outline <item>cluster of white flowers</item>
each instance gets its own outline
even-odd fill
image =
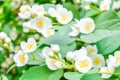
[[[4,45],[2,46],[6,47],[10,46],[11,40],[7,35],[5,32],[0,32],[0,45]]]
[[[105,65],[104,57],[100,54],[96,54],[98,53],[97,49],[95,45],[94,46],[90,45],[88,45],[85,47],[80,48],[82,49],[76,50],[73,52],[68,52],[66,56],[66,59],[70,61],[73,60],[75,61],[75,66],[78,71],[82,73],[85,73],[89,71],[92,67],[97,68],[99,68]]]
[[[115,67],[117,67],[120,66],[120,51],[117,51],[114,53],[114,56],[113,55],[109,55],[109,59],[106,60],[107,63],[107,67],[103,67],[101,68],[100,72],[104,73],[104,74],[102,74],[102,76],[103,78],[110,78],[113,75],[108,73],[114,73],[115,70]],[[106,73],[106,74],[105,74]]]
[[[32,30],[36,30],[39,34],[40,33],[45,37],[47,37],[54,34],[55,32],[54,28],[53,30],[52,27],[52,23],[51,19],[46,16],[47,15],[49,15],[53,17],[56,17],[56,20],[61,24],[67,24],[72,20],[73,16],[72,12],[70,11],[69,11],[61,5],[60,4],[56,5],[56,6],[55,10],[54,8],[49,8],[48,11],[45,11],[44,7],[43,5],[39,5],[36,4],[32,5],[32,7],[28,5],[24,5],[20,7],[19,17],[21,17],[23,19],[27,19],[28,21],[23,23],[23,31],[25,32],[29,32],[32,28]]]
[[[20,47],[21,45],[21,50],[18,51],[17,54],[15,54],[13,58],[18,67],[23,66],[28,63],[29,58],[28,53],[34,52],[36,50],[37,46],[37,44],[34,38],[28,38],[27,42],[21,42]]]
[[[56,70],[63,67],[64,61],[61,56],[59,52],[60,50],[60,49],[59,45],[53,44],[52,43],[50,47],[44,47],[42,50],[41,54],[45,59],[45,61],[49,69],[54,70]]]
[[[71,11],[69,11],[61,5],[59,4],[55,6],[57,7],[55,8],[49,8],[48,11],[49,15],[53,16],[51,17],[56,17],[57,21],[62,24],[67,24],[73,19],[73,15]]]
[[[79,35],[79,33],[87,34],[92,33],[95,29],[95,24],[93,19],[91,18],[82,18],[84,19],[76,20],[76,23],[71,26],[72,30],[71,34],[70,32],[69,35],[70,36],[75,36]]]

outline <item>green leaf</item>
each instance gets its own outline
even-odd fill
[[[95,30],[94,32],[86,35],[86,34],[81,35],[80,37],[82,40],[83,41],[87,43],[94,43],[99,41],[105,38],[116,34],[120,32],[120,30],[111,30],[113,31],[107,30]]]
[[[69,80],[81,80],[81,77],[84,75],[79,73],[79,72],[66,72],[65,74],[64,72],[64,77]]]
[[[101,23],[96,25],[96,29],[102,29],[106,30],[104,29],[109,30],[120,30],[120,19],[111,19],[113,20],[109,20],[102,22]]]
[[[43,4],[44,7],[47,12],[49,8],[55,8],[57,7],[53,4]]]
[[[93,74],[99,72],[99,68],[95,68],[91,69],[88,73],[89,74]]]
[[[59,69],[61,70],[53,71],[49,70],[46,66],[36,66],[34,67],[33,67],[28,70],[23,74],[19,80],[60,80],[61,76],[62,78],[63,70]]]
[[[102,23],[105,21],[114,19],[118,19],[118,18],[117,14],[113,11],[110,10],[110,11],[103,12],[103,13],[99,15],[94,18],[95,20],[96,25],[97,24]]]
[[[85,76],[84,74],[80,80],[105,80],[103,79],[102,79],[100,74],[85,74]]]
[[[74,19],[80,19],[80,14],[73,4],[72,4],[68,2],[69,3],[63,3],[63,6],[69,10],[72,11]]]
[[[97,15],[101,13],[101,11],[99,10],[91,10],[87,12],[84,17],[92,17]]]
[[[117,49],[120,45],[120,33],[117,34],[109,37],[108,37],[96,43],[99,53],[103,54],[104,55],[108,54],[112,52]]]

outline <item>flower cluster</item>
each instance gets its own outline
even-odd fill
[[[2,46],[3,44],[3,47],[7,47],[10,46],[11,40],[7,35],[5,32],[0,32],[0,45]]]
[[[37,47],[37,46],[36,42],[34,38],[30,38],[26,41],[28,42],[21,42],[20,44],[21,48],[22,49],[18,51],[17,54],[15,54],[13,58],[15,62],[17,65],[18,66],[23,66],[27,63],[28,63],[29,58],[28,53],[30,53],[34,52]]]
[[[88,34],[94,31],[95,29],[95,24],[93,19],[91,18],[84,18],[80,20],[76,20],[76,23],[71,26],[72,30],[71,34],[70,32],[69,35],[72,36],[77,36],[79,33]]]
[[[23,19],[27,19],[27,22],[24,22],[23,25],[24,29],[22,29],[26,32],[29,32],[32,28],[32,30],[36,30],[39,34],[40,33],[45,37],[47,37],[54,34],[55,32],[54,28],[53,30],[52,27],[52,22],[50,18],[46,16],[52,16],[50,17],[56,18],[57,22],[60,22],[58,23],[65,25],[63,24],[67,24],[72,20],[73,16],[72,12],[70,11],[69,11],[61,5],[59,4],[54,7],[56,8],[49,8],[48,11],[45,11],[45,9],[43,5],[39,5],[36,4],[32,5],[32,7],[28,6],[30,5],[24,5],[20,7],[19,17],[21,17]]]

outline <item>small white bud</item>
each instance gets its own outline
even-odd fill
[[[6,37],[5,40],[6,43],[10,43],[11,41],[12,40],[8,37]]]
[[[6,33],[2,32],[0,34],[0,39],[3,39],[7,37]]]
[[[60,49],[59,45],[52,44],[51,47],[52,50],[56,52],[59,52],[60,50]]]
[[[7,47],[8,47],[8,44],[6,43],[2,46]]]
[[[76,55],[72,52],[68,52],[66,56],[66,59],[69,60],[73,60],[75,56]]]
[[[55,63],[55,66],[58,68],[62,68],[62,62],[59,61]]]

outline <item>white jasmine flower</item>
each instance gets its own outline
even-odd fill
[[[10,43],[11,41],[12,40],[8,37],[6,37],[5,40],[6,43]]]
[[[4,75],[3,74],[0,78],[1,80],[10,80]],[[2,78],[3,79],[1,79],[1,78]]]
[[[67,51],[66,58],[68,60],[74,60],[75,56],[75,53],[70,51],[68,53]]]
[[[70,11],[65,10],[67,9],[60,8],[58,13],[56,17],[57,21],[62,24],[68,24],[73,18],[73,13]]]
[[[79,24],[79,26],[80,32],[85,34],[92,33],[95,29],[95,24],[93,19],[91,18],[84,18],[80,20],[78,24]]]
[[[32,6],[32,13],[35,14],[40,15],[44,15],[45,14],[45,10],[43,6],[44,5],[38,5],[36,4]]]
[[[48,47],[44,47],[42,50],[42,56],[45,58],[49,56],[54,56],[54,54],[51,48]]]
[[[98,51],[96,45],[92,46],[93,45],[87,45],[86,47],[88,55],[89,56],[93,54],[97,54]]]
[[[110,78],[111,77],[113,72],[114,72],[114,67],[109,66],[107,67],[102,67],[100,70],[101,73],[103,73],[101,77],[104,78]]]
[[[71,25],[72,32],[69,33],[69,36],[78,36],[80,32],[78,28],[77,28],[75,24],[72,26]]]
[[[89,57],[85,55],[81,55],[83,56],[79,57],[79,59],[75,60],[75,66],[78,71],[82,73],[85,73],[89,71],[92,67],[92,59]]]
[[[89,5],[87,5],[83,8],[85,8],[85,10],[90,10],[91,9]]]
[[[120,1],[114,1],[113,4],[112,9],[119,9],[120,7],[119,3],[120,5]]]
[[[41,32],[44,37],[48,37],[54,34],[55,34],[55,30],[53,29],[48,28],[46,29]]]
[[[93,67],[97,68],[101,68],[101,67],[105,66],[105,61],[103,55],[99,54],[93,54],[89,57],[91,57],[93,62]]]
[[[59,4],[55,6],[57,7],[55,8],[49,8],[48,11],[49,15],[53,17],[56,17],[58,13],[60,8],[63,8],[63,6]]]
[[[83,56],[84,55],[88,56],[87,55],[87,51],[85,47],[80,48],[82,49],[76,50],[74,52],[75,56],[75,60],[76,60]]]
[[[101,11],[105,10],[109,10],[110,8],[110,2],[107,0],[103,0],[105,1],[102,1],[100,5],[100,9]]]
[[[13,28],[10,32],[10,38],[13,40],[17,40],[15,39],[19,36],[18,35],[16,28]]]
[[[36,47],[37,49],[37,44],[34,38],[28,38],[27,42],[21,42],[20,47],[21,45],[22,50],[27,53],[29,53],[35,51]]]
[[[0,32],[0,40],[5,39],[7,36],[8,35],[4,32]]]
[[[20,7],[20,12],[18,14],[21,18],[26,19],[30,17],[31,15],[31,7],[28,5],[24,5]]]
[[[120,64],[120,51],[116,51],[114,54],[114,56],[110,55],[109,54],[109,59],[107,61],[108,63],[115,67],[118,67]]]
[[[37,17],[35,17],[35,18],[31,20],[31,26],[35,27],[33,28],[36,29],[39,33],[40,31],[40,33],[49,28],[52,27],[52,23],[50,19],[41,15]]]
[[[51,44],[51,49],[55,52],[59,52],[60,50],[60,49],[59,45],[55,44]]]
[[[56,59],[51,58],[47,57],[46,59],[46,63],[49,69],[54,70],[58,70],[56,69],[61,68],[62,65],[61,62]]]
[[[23,66],[26,64],[27,64],[27,63],[29,59],[28,55],[22,51],[20,51],[22,50],[18,51],[18,53],[14,55],[13,59],[14,59],[15,62],[18,67]]]

